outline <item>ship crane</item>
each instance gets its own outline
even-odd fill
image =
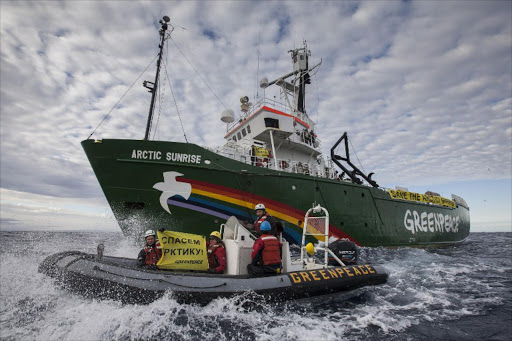
[[[360,176],[365,179],[368,183],[374,187],[380,187],[371,177],[375,174],[372,172],[367,175],[365,174],[350,161],[350,158],[348,144],[348,137],[347,132],[346,131],[331,149],[331,158],[336,165],[343,171],[342,175],[346,174],[350,177],[353,182],[358,184],[362,184],[362,181],[357,177]],[[335,150],[342,141],[344,141],[345,151],[345,157],[340,156],[335,154]],[[340,161],[346,162],[352,169],[352,171],[348,170]]]

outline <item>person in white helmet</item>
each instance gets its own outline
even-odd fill
[[[143,249],[139,252],[138,259],[138,266],[149,269],[157,269],[156,264],[162,255],[162,250],[159,241],[156,240],[156,233],[152,230],[147,230],[145,233],[145,241],[146,243]]]
[[[255,231],[259,234],[261,234],[260,225],[265,221],[269,222],[271,227],[270,234],[276,236],[277,236],[276,227],[276,220],[266,212],[266,209],[264,204],[260,203],[255,206],[255,211],[257,216],[257,220],[254,222],[253,226]]]

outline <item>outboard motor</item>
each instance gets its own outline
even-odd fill
[[[329,249],[346,265],[352,265],[357,264],[359,255],[359,251],[357,246],[354,242],[347,240],[338,240],[333,242],[329,244]],[[329,257],[328,264],[334,266],[339,266],[339,263],[333,257]]]

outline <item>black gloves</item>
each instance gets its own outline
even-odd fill
[[[211,268],[210,268],[206,271],[209,273],[216,273],[215,269]]]
[[[162,228],[158,229],[158,231],[163,233],[165,230],[165,228]]]

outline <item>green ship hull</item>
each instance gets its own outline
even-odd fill
[[[339,238],[347,238],[362,246],[424,246],[460,243],[468,236],[470,229],[469,208],[459,203],[451,207],[414,201],[394,199],[383,189],[320,177],[284,172],[256,166],[227,158],[194,144],[185,143],[137,140],[104,139],[83,141],[82,145],[105,195],[124,234],[138,234],[147,229],[166,229],[199,234],[208,234],[231,216],[236,216],[240,221],[252,223],[255,219],[254,204],[264,203],[269,213],[285,223],[285,238],[300,243],[305,212],[316,202],[328,210],[330,218],[330,235]]]

